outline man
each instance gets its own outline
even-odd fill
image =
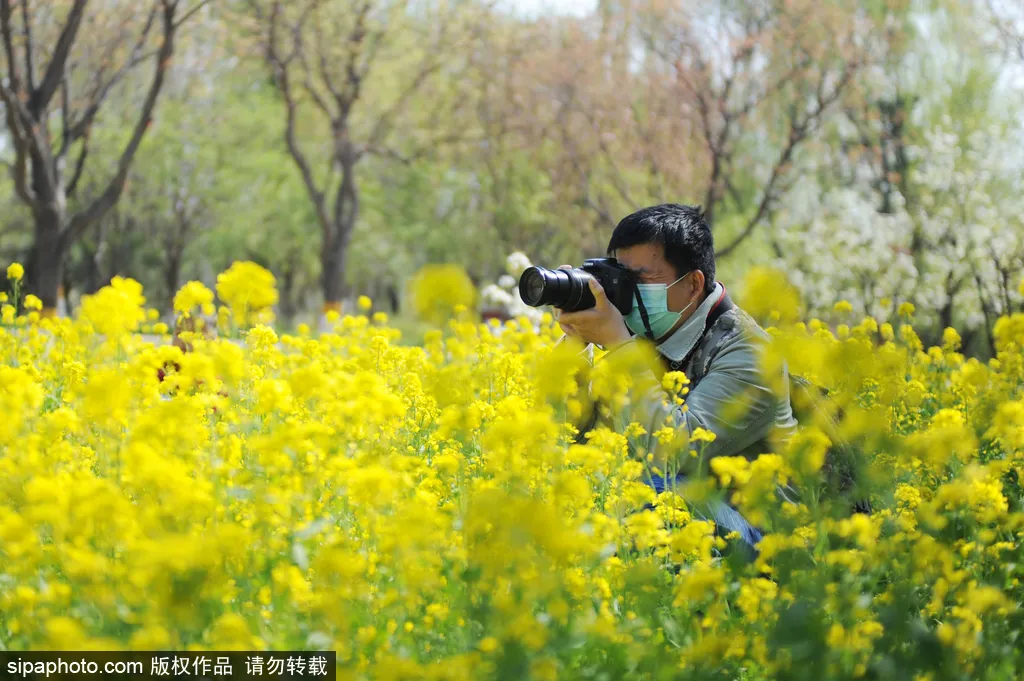
[[[715,439],[704,446],[703,459],[740,455],[752,458],[771,449],[773,442],[792,433],[797,426],[790,403],[788,378],[784,365],[779,376],[765,376],[760,359],[769,337],[748,314],[733,305],[721,283],[717,283],[712,233],[699,208],[668,203],[636,211],[622,220],[612,234],[606,251],[636,275],[642,311],[634,296],[633,310],[625,318],[609,301],[597,280],[589,282],[597,304],[591,309],[559,315],[558,322],[566,334],[614,353],[639,338],[651,338],[668,370],[684,372],[691,382],[683,406],[667,405],[661,395],[649,394],[638,408],[645,416],[647,430],[658,427],[666,418],[689,434],[699,427],[715,434]],[[758,543],[761,533],[726,503],[713,503],[694,510],[716,522],[722,534],[737,532],[750,551]],[[674,482],[655,476],[648,481],[659,492]],[[648,452],[657,446],[653,437],[647,435]]]

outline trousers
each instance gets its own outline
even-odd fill
[[[716,535],[723,537],[734,532],[739,535],[734,541],[734,548],[749,560],[754,560],[758,554],[757,545],[763,536],[761,531],[755,527],[737,510],[729,504],[720,500],[704,501],[694,504],[686,500],[690,507],[691,515],[699,520],[714,522]],[[685,499],[682,489],[687,477],[681,474],[672,479],[651,475],[646,476],[645,482],[659,494],[667,490],[675,492]]]

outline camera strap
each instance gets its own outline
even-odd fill
[[[733,309],[735,305],[729,297],[723,286],[723,291],[719,299],[712,308],[707,317],[704,331],[701,335],[701,339],[708,332],[720,316]],[[650,341],[655,341],[649,321],[649,317],[638,289],[634,286],[634,295],[636,299],[638,310],[645,328],[645,335]]]
[[[638,288],[634,284],[634,295],[636,299],[638,310],[645,328],[645,334],[648,339],[653,342],[655,339],[649,322],[649,318]]]

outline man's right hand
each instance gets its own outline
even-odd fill
[[[567,335],[573,335],[585,343],[593,343],[607,350],[630,340],[630,334],[620,311],[611,304],[600,282],[596,278],[590,277],[587,283],[596,303],[590,308],[572,312],[559,312],[559,325],[566,329]],[[572,269],[567,266],[563,266],[558,269]]]

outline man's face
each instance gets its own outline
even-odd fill
[[[683,313],[680,322],[684,321],[692,315],[697,307],[704,284],[704,274],[698,270],[687,273],[678,271],[665,259],[663,247],[659,244],[642,244],[616,250],[613,255],[621,263],[635,273],[639,284],[660,284],[671,285],[667,290],[667,304],[670,311],[677,312],[687,307],[692,301],[697,301]],[[672,285],[678,278],[685,274],[685,278]]]

